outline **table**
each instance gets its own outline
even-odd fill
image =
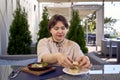
[[[69,75],[62,72],[62,67],[57,67],[57,70],[56,71],[43,76],[35,76],[21,71],[18,76],[12,79],[8,79],[9,74],[14,70],[18,69],[20,67],[24,67],[22,66],[18,66],[4,65],[0,65],[0,80],[118,80],[120,79],[120,75],[119,73],[115,74],[117,73],[111,74],[104,74],[105,70],[104,69],[104,65],[93,65],[93,68],[92,66],[91,71],[97,71],[101,70],[103,72],[101,73],[102,72],[97,72],[93,74],[94,73],[90,72],[88,74],[76,76]],[[48,79],[44,79],[47,78],[50,77],[52,77]],[[60,73],[58,74],[56,75],[56,73]],[[112,65],[108,66],[109,67]],[[54,76],[55,74],[56,76]]]

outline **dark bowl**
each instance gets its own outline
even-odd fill
[[[40,62],[42,63],[34,63],[28,64],[28,66],[27,67],[31,70],[36,71],[40,71],[49,69],[51,66],[51,65],[45,62]]]

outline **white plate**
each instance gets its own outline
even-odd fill
[[[86,74],[90,71],[87,69],[83,69],[78,73],[71,73],[69,72],[69,68],[63,68],[63,72],[70,75],[81,75]]]

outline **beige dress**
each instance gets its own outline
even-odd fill
[[[83,53],[80,48],[78,44],[70,40],[66,39],[65,39],[60,43],[54,42],[52,38],[51,37],[49,38],[45,38],[41,39],[38,43],[37,50],[38,62],[40,62],[43,55],[46,54],[55,54],[59,52],[62,54],[66,55],[70,58],[74,60],[75,60],[81,56],[83,55]]]

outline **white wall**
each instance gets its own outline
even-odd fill
[[[29,29],[31,32],[33,44],[34,43],[36,42],[36,35],[38,27],[39,22],[38,11],[38,4],[37,0],[21,0],[21,2],[20,2],[22,7],[24,7],[26,12],[27,12],[28,16],[28,24],[30,25]]]

